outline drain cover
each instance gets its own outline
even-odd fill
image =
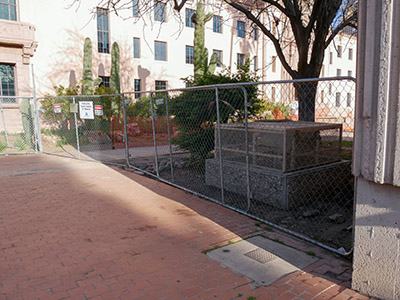
[[[278,257],[277,256],[261,248],[257,248],[257,249],[251,251],[244,254],[246,256],[263,264],[271,261]]]

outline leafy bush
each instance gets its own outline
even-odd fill
[[[80,88],[79,84],[74,87],[70,86],[66,88],[62,85],[54,86],[54,88],[57,96],[47,95],[45,99],[41,100],[41,106],[44,111],[43,115],[43,119],[48,123],[55,126],[63,128],[68,128],[73,121],[73,113],[70,113],[70,108],[71,98],[67,97],[63,98],[55,98],[55,97],[68,96],[72,96],[80,94]],[[61,113],[54,113],[54,104],[61,104]]]
[[[179,132],[177,137],[173,141],[181,149],[188,150],[191,154],[191,162],[204,167],[204,162],[214,147],[214,126],[217,121],[217,116],[215,94],[215,90],[203,89],[205,90],[188,90],[170,100],[170,113],[174,118],[174,122],[179,128]],[[242,89],[238,88],[218,89],[220,123],[225,123],[240,122],[245,120],[244,99],[244,93]],[[254,82],[258,79],[249,73],[249,64],[245,64],[236,74],[232,75],[226,71],[217,75],[210,74],[206,74],[200,78],[196,79],[196,85],[210,85],[228,83]],[[264,102],[261,98],[257,97],[257,86],[247,86],[246,90],[250,107],[248,107],[248,114],[249,118],[258,114],[265,109]],[[191,82],[187,78],[186,82]]]
[[[141,97],[136,100],[136,101],[132,103],[127,106],[127,116],[129,116],[151,118],[151,103],[150,96],[141,96]],[[152,98],[153,104],[153,110],[155,114],[155,116],[165,116],[166,112],[165,103],[164,104],[156,105],[156,99],[159,98],[163,98],[166,96],[163,94],[158,96],[157,98],[157,94]]]

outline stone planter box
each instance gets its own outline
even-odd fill
[[[306,205],[311,201],[319,200],[325,202],[331,193],[344,188],[352,183],[351,164],[349,161],[342,161],[296,171],[285,173],[251,165],[249,166],[250,192],[252,200],[256,200],[275,207],[287,210]],[[242,163],[223,160],[223,178],[224,190],[242,195],[246,197],[247,193],[246,182],[246,164]],[[220,166],[219,159],[208,159],[206,162],[206,184],[215,187],[220,188]]]

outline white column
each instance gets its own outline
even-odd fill
[[[356,180],[356,198],[353,288],[374,297],[385,299],[400,299],[399,261],[400,257],[400,92],[399,76],[400,68],[400,0],[359,0],[359,19],[357,87],[356,122],[355,151],[353,169]]]

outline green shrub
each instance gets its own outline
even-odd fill
[[[7,145],[8,144],[4,141],[0,141],[0,152],[8,148]]]
[[[177,145],[181,149],[188,150],[191,154],[191,162],[204,167],[204,162],[214,147],[214,126],[217,121],[217,116],[215,96],[215,89],[205,89],[203,90],[188,90],[176,97],[170,99],[170,114],[174,119],[174,123],[178,126],[179,130],[177,137],[173,139],[173,143]],[[219,104],[219,114],[221,123],[226,123],[241,122],[245,120],[244,99],[244,93],[242,89],[238,88],[233,88],[225,89],[221,88],[218,90]],[[249,64],[245,64],[236,74],[232,75],[226,71],[217,75],[210,74],[206,74],[200,78],[196,79],[196,85],[210,85],[226,83],[255,82],[257,78],[249,73]],[[264,102],[261,98],[257,97],[257,86],[247,86],[246,90],[250,107],[248,107],[248,115],[250,119],[265,110]],[[185,79],[186,82],[192,82],[188,79]]]
[[[126,107],[127,111],[127,116],[134,117],[138,117],[151,118],[151,103],[150,96],[142,96]],[[165,100],[163,104],[156,105],[156,99],[161,98],[165,98],[165,97],[164,93],[160,93],[159,95],[155,94],[152,99],[153,103],[153,109],[155,116],[159,117],[161,116],[165,116],[166,114],[166,107]]]

